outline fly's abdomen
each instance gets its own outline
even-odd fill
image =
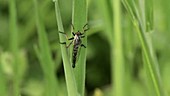
[[[78,45],[75,45],[73,49],[73,53],[72,56],[73,54],[72,61],[72,67],[75,68],[75,66],[77,58],[78,49]]]

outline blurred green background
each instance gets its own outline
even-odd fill
[[[36,23],[35,12],[35,8],[33,0],[16,0],[16,8],[18,43],[18,56],[20,63],[16,66],[19,66],[17,70],[19,70],[20,77],[19,82],[19,88],[21,96],[44,96],[45,88],[45,79],[43,69],[35,48],[38,44],[38,39]],[[110,49],[111,43],[108,39],[108,34],[106,33],[106,29],[105,25],[107,22],[103,19],[105,15],[103,11],[103,7],[101,3],[97,0],[88,0],[88,22],[90,29],[87,34],[88,38],[87,53],[87,58],[86,62],[87,66],[86,71],[86,92],[85,90],[86,96],[111,96],[111,64],[110,62],[112,58]],[[122,6],[122,19],[121,26],[122,24],[123,44],[123,53],[125,60],[125,80],[123,80],[127,86],[126,85],[125,90],[126,96],[155,96],[147,81],[147,78],[143,62],[141,45],[128,15],[123,5]],[[170,75],[169,77],[170,69],[170,28],[170,2],[167,0],[153,0],[154,5],[153,24],[154,31],[150,33],[152,39],[152,43],[156,56],[158,60],[159,66],[163,87],[169,96],[170,94]],[[10,15],[9,8],[10,4],[10,0],[0,0],[0,80],[0,86],[1,94],[5,94],[8,96],[13,96],[13,86],[15,86],[15,81],[13,77],[15,77],[15,71],[13,67],[13,63],[16,55],[12,55],[11,47],[11,38]],[[59,39],[57,28],[57,24],[55,14],[55,10],[54,3],[50,0],[39,0],[38,5],[41,19],[46,31],[47,36],[51,55],[54,65],[55,74],[58,84],[59,92],[60,96],[67,96],[64,72],[60,48]],[[66,33],[70,35],[72,12],[72,0],[59,0],[61,14],[64,26]],[[110,4],[111,0],[106,0],[107,8],[111,12],[112,5]],[[4,95],[0,95],[1,96],[6,96]]]

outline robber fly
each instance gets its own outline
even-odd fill
[[[83,28],[83,33],[79,32],[81,31],[74,32],[76,33],[72,32],[73,37],[69,38],[67,37],[66,33],[62,32],[58,32],[65,35],[68,40],[73,40],[68,44],[70,45],[66,45],[66,49],[67,48],[72,44],[73,44],[72,59],[72,67],[75,68],[75,65],[78,58],[78,52],[80,51],[80,47],[82,47],[86,48],[87,47],[83,44],[82,43],[81,37],[82,38],[86,37],[85,36],[84,34],[88,29],[89,28],[85,29],[85,28],[87,25],[86,23]],[[61,42],[63,43],[59,43],[62,44],[66,44],[66,42]],[[74,31],[74,27],[72,24],[72,28]]]

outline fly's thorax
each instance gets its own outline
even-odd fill
[[[80,39],[78,35],[76,34],[74,37],[74,41],[76,41]]]
[[[80,45],[81,43],[81,35],[75,34],[74,39],[74,45]]]

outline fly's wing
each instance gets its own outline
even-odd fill
[[[72,49],[72,57],[71,57],[71,60],[72,60],[72,67],[75,68],[76,64],[78,61],[79,60],[80,52],[81,51],[81,46],[79,46],[77,52],[76,56],[73,56],[74,53],[73,53],[74,52],[73,49]],[[73,47],[72,48],[73,48]]]
[[[81,50],[81,46],[79,46],[77,56],[77,61],[75,62],[78,62],[80,56]]]
[[[72,65],[73,55],[73,46],[74,48],[73,44],[72,44],[69,49],[69,55],[71,63]],[[73,43],[74,43],[74,42],[73,41]]]

